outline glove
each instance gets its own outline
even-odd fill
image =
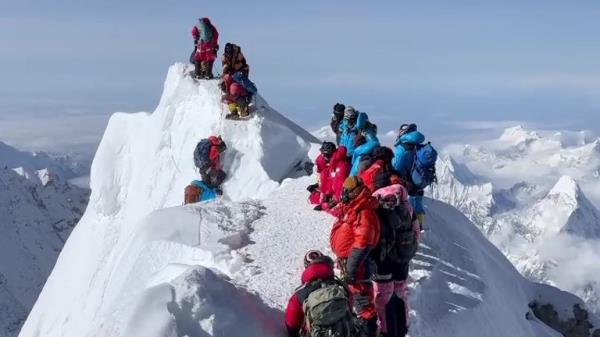
[[[194,40],[194,46],[197,46],[198,42],[198,40]]]
[[[320,204],[318,205],[316,205],[313,209],[313,210],[318,211],[322,211],[323,209],[322,205]]]
[[[318,184],[312,184],[307,187],[307,192],[308,190],[311,194],[312,193],[318,189]]]
[[[218,196],[222,196],[223,194],[223,190],[220,188],[215,188],[214,190],[215,192]]]

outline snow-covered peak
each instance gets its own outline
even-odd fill
[[[504,142],[510,143],[514,145],[525,142],[529,142],[540,139],[540,136],[534,131],[527,130],[526,128],[521,125],[517,125],[517,126],[506,128],[501,135],[499,139]]]
[[[0,141],[0,168],[17,169],[14,171],[24,176],[28,175],[33,178],[35,171],[47,169],[56,176],[65,180],[89,174],[89,164],[85,158],[77,154],[72,155],[66,154],[58,154],[42,152],[28,152],[19,150],[7,144]]]
[[[569,199],[572,203],[576,204],[581,194],[581,190],[577,182],[571,177],[566,175],[559,178],[559,179],[549,192],[547,196],[562,196]]]
[[[306,159],[312,142],[320,142],[316,138],[271,108],[259,95],[256,99],[257,113],[247,121],[232,121],[223,119],[228,109],[221,101],[221,93],[216,80],[197,82],[187,75],[190,70],[186,65],[177,64],[169,68],[160,102],[155,112],[134,114],[116,113],[111,117],[92,166],[91,179],[92,194],[91,201],[95,211],[108,216],[119,214],[136,218],[153,210],[181,204],[183,188],[192,180],[199,177],[193,162],[193,151],[198,141],[211,135],[220,135],[228,145],[223,161],[228,177],[224,185],[225,196],[233,200],[241,200],[249,198],[263,198],[276,188],[282,180],[291,174],[296,164]]]

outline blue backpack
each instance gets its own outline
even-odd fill
[[[423,189],[437,181],[435,165],[437,160],[438,154],[431,144],[428,143],[423,145],[418,145],[415,151],[415,155],[413,165],[411,172],[411,178],[415,187],[419,189]]]
[[[250,80],[240,71],[238,71],[232,75],[232,79],[239,84],[243,86],[246,91],[252,95],[256,94],[257,93],[257,89],[254,83]]]

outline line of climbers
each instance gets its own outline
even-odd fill
[[[230,112],[224,117],[228,119],[238,119],[248,117],[252,111],[253,105],[253,99],[258,90],[255,85],[249,78],[249,67],[239,45],[229,42],[225,44],[222,58],[222,76],[219,86],[223,92],[222,101],[227,104]],[[209,18],[204,17],[199,19],[197,24],[192,29],[192,34],[194,42],[194,49],[190,57],[190,63],[195,65],[193,76],[197,79],[212,79],[216,77],[213,74],[213,66],[216,59],[219,48],[218,39],[219,35],[217,29],[211,22]]]
[[[314,210],[325,210],[336,218],[330,234],[330,246],[336,257],[336,261],[313,249],[306,254],[300,286],[291,298],[286,309],[285,322],[290,336],[316,337],[327,336],[372,336],[401,337],[407,334],[409,325],[408,278],[410,261],[417,252],[424,220],[423,190],[436,181],[435,168],[437,153],[414,124],[403,124],[400,128],[393,150],[380,144],[377,138],[377,127],[369,121],[367,114],[339,103],[335,105],[330,125],[336,136],[336,143],[324,142],[316,162],[319,182],[306,188],[310,191],[309,199],[315,206]],[[334,263],[340,271],[341,279],[335,278]]]

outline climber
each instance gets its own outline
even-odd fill
[[[378,314],[380,331],[384,337],[402,337],[407,334],[409,323],[409,305],[407,293],[407,281],[410,261],[416,254],[420,238],[420,225],[408,200],[408,194],[405,188],[399,184],[394,184],[377,190],[372,194],[380,202],[377,212],[381,226],[380,240],[370,255],[375,265],[375,272],[373,276],[374,297],[375,305]]]
[[[349,106],[344,109],[344,116],[342,120],[339,125],[339,140],[338,144],[345,147],[347,151],[347,156],[351,159],[355,148],[355,142],[358,132],[355,126],[357,121],[358,115],[358,111],[351,106]]]
[[[378,200],[371,196],[370,192],[357,177],[351,176],[344,181],[342,202],[329,212],[338,218],[332,228],[330,239],[330,245],[337,258],[337,262],[343,278],[353,296],[354,309],[360,319],[362,328],[366,336],[376,336],[377,330],[377,315],[374,304],[372,283],[371,285],[368,257],[371,251],[378,244],[380,232],[380,225],[376,210],[379,205]]]
[[[349,173],[350,167],[346,157],[346,149],[342,146],[336,148],[334,143],[328,142],[324,142],[320,149],[321,153],[316,160],[317,171],[319,174],[319,183],[308,187],[310,192],[318,191],[320,197],[316,203],[317,199],[311,196],[311,202],[317,204],[314,209],[317,210],[326,210],[332,207],[341,201],[341,195],[343,187],[343,182]]]
[[[397,177],[391,164],[394,153],[390,148],[383,146],[377,146],[372,153],[372,164],[364,169],[359,168],[359,177],[368,188],[373,191],[391,184],[393,179],[397,183]]]
[[[360,173],[361,161],[367,160],[367,163],[361,165],[367,167],[371,165],[372,159],[371,154],[374,149],[380,145],[379,141],[377,137],[377,126],[369,122],[367,113],[361,112],[358,116],[356,124],[356,128],[359,133],[355,142],[356,147],[354,149],[352,156],[352,168],[350,174],[351,176],[355,176]]]
[[[423,202],[424,189],[436,181],[435,170],[435,165],[437,158],[437,152],[429,143],[424,145],[425,139],[424,135],[417,130],[416,124],[403,124],[400,128],[395,144],[394,157],[392,161],[392,165],[398,174],[401,180],[403,185],[407,188],[411,203],[422,227],[425,220],[425,212]]]
[[[340,103],[336,103],[333,108],[333,113],[331,118],[330,125],[331,129],[336,136],[336,144],[340,145],[340,138],[341,134],[340,129],[340,125],[342,121],[344,118],[344,110],[346,109],[345,105]]]
[[[206,182],[210,180],[210,174],[213,174],[218,171],[222,171],[220,155],[227,149],[225,142],[220,137],[210,136],[209,138],[200,140],[195,149],[193,157],[195,166],[199,169],[202,180]]]
[[[236,119],[248,117],[251,111],[253,99],[253,96],[256,92],[256,88],[252,82],[240,72],[237,72],[232,75],[228,73],[224,75],[220,85],[224,94],[222,97],[223,102],[227,104],[230,112],[226,117],[228,119]]]
[[[334,264],[331,258],[316,250],[309,250],[304,257],[304,270],[301,277],[301,285],[289,300],[285,314],[285,323],[290,337],[348,336],[356,336],[356,319],[352,312],[352,305],[351,294],[341,281],[334,277]]]
[[[237,72],[241,72],[245,77],[249,77],[249,67],[243,54],[240,47],[235,44],[231,43],[226,43],[222,57],[223,75],[227,74],[232,75]]]
[[[195,77],[202,79],[210,79],[214,78],[212,71],[213,64],[217,56],[217,52],[219,48],[218,41],[218,31],[210,21],[209,18],[203,17],[205,18],[200,18],[198,24],[195,25],[192,30],[192,34],[194,41],[194,46],[196,46],[196,52],[194,56],[195,72]]]
[[[203,181],[195,180],[190,183],[185,189],[184,200],[184,204],[196,203],[196,202],[212,200],[219,196],[223,194],[221,187],[221,185],[225,179],[226,175],[224,171],[219,170],[217,171],[213,171],[209,173],[209,177],[207,181]]]
[[[330,187],[330,181],[329,177],[330,171],[330,162],[334,153],[337,150],[335,144],[331,142],[323,142],[320,148],[320,152],[315,161],[318,175],[319,173],[319,178],[318,182],[307,187],[307,189],[311,194],[309,198],[312,204],[316,204],[315,210],[323,210],[322,204],[327,204],[331,198]]]

